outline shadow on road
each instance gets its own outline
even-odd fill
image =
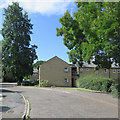
[[[0,112],[8,112],[6,111],[10,110],[10,108],[6,106],[0,106]]]
[[[1,97],[6,98],[4,97],[8,97],[5,95],[1,95],[3,96],[0,96]]]
[[[22,93],[22,91],[13,91],[4,89],[0,89],[0,92],[5,93]]]

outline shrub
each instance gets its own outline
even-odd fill
[[[48,83],[48,80],[41,80],[40,83],[41,88],[42,87],[46,87]]]
[[[113,82],[113,80],[109,78],[106,78],[93,75],[87,75],[89,76],[81,77],[78,79],[78,87],[80,87],[94,90],[101,91],[110,92],[110,88]]]
[[[119,83],[112,79],[108,78],[101,77],[93,75],[87,75],[89,76],[81,77],[77,80],[78,87],[85,88],[89,89],[94,90],[100,91],[109,92],[115,97],[119,97],[120,99],[120,83]]]
[[[110,88],[113,82],[113,80],[109,79],[105,80],[104,80],[102,84],[102,90],[106,92],[111,92],[111,89]]]
[[[35,85],[38,85],[39,83],[38,79],[37,81],[33,81],[34,86]]]
[[[21,84],[21,82],[19,81],[17,81],[17,86],[20,86]]]
[[[111,94],[115,97],[116,97],[120,98],[120,83],[115,83],[115,82],[111,85],[110,90],[111,88]]]

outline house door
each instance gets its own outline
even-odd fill
[[[76,81],[73,77],[72,80],[72,87],[76,87]]]

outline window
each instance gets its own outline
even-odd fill
[[[107,69],[104,69],[104,73],[107,73]]]
[[[64,68],[64,72],[68,72],[68,68]]]
[[[83,71],[83,68],[80,68],[80,71]]]
[[[68,81],[67,77],[66,79],[65,77],[64,82],[67,83]]]
[[[86,71],[89,71],[89,68],[86,68]]]
[[[118,69],[118,73],[120,73],[120,69]]]
[[[113,69],[113,73],[116,73],[116,69]]]

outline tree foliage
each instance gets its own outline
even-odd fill
[[[39,65],[43,64],[45,61],[39,60],[41,61],[37,61],[37,62],[33,64],[33,68],[35,68],[39,69]]]
[[[38,47],[35,45],[30,45],[30,41],[31,41],[30,35],[32,34],[33,25],[30,22],[30,18],[29,20],[27,12],[24,12],[22,8],[18,5],[20,4],[16,2],[13,2],[13,4],[8,6],[7,9],[4,9],[4,13],[5,17],[3,25],[2,33],[4,40],[3,39],[2,52],[2,59],[3,67],[4,77],[9,73],[11,73],[13,75],[13,79],[17,80],[15,81],[20,81],[24,78],[22,77],[29,75],[33,73],[33,69],[32,65],[34,60],[37,59],[36,52],[36,50],[34,50]]]
[[[70,62],[76,62],[78,61],[82,66],[82,61],[85,61],[90,62],[94,55],[95,57],[95,64],[96,64],[102,67],[109,68],[113,62],[118,63],[120,67],[120,13],[120,2],[112,3],[105,2],[99,3],[101,2],[76,2],[78,9],[76,13],[74,13],[74,17],[71,17],[70,12],[68,11],[67,10],[63,17],[59,20],[63,27],[55,29],[57,30],[57,36],[64,36],[63,41],[64,41],[64,45],[67,46],[70,51],[71,52],[68,52],[70,60]],[[104,67],[104,62],[108,65]],[[99,57],[100,57],[99,61],[97,61]]]

